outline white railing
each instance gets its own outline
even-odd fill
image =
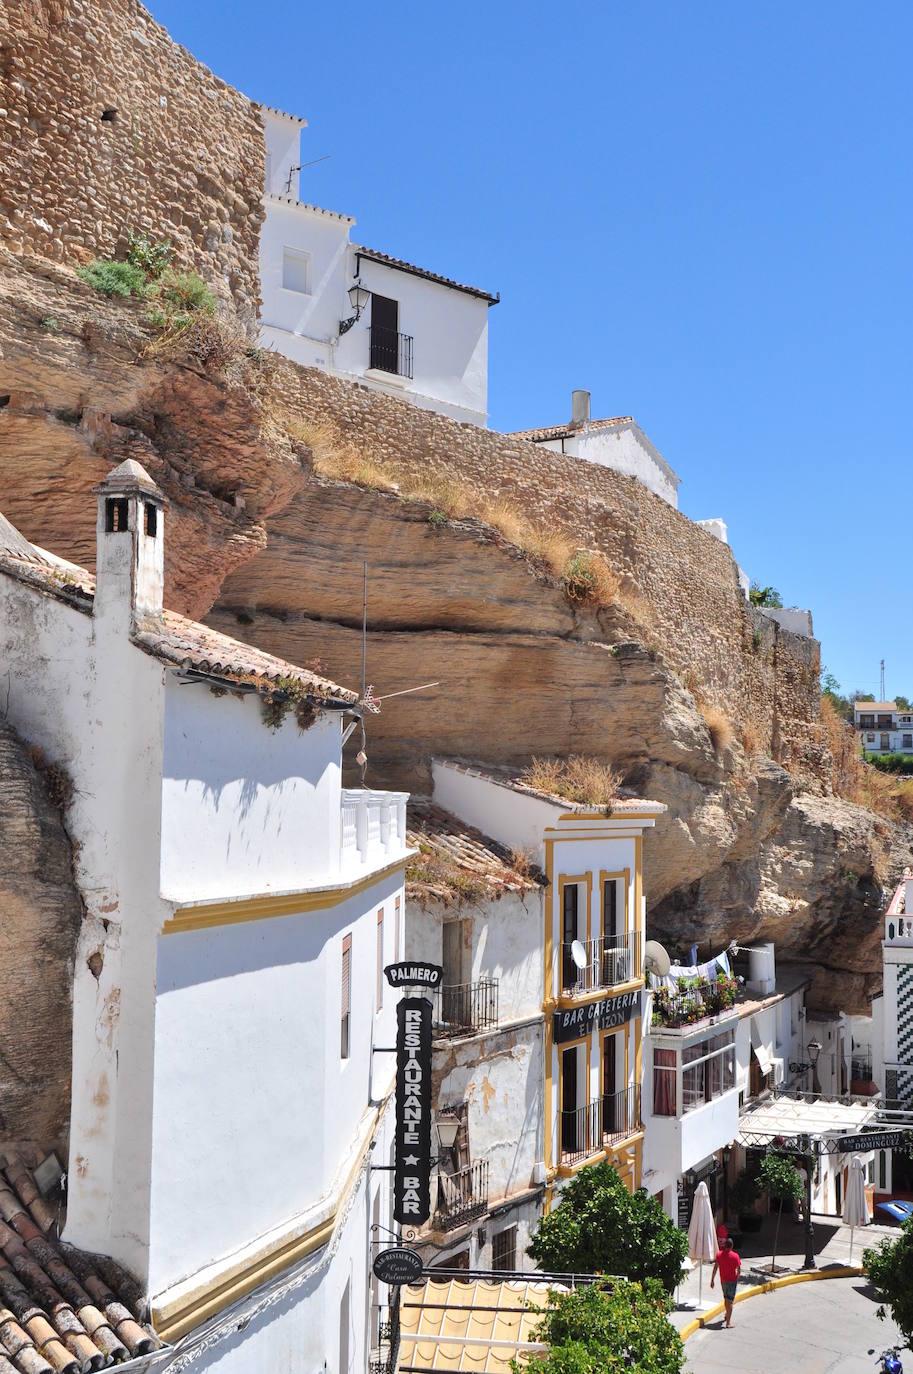
[[[913,916],[908,916],[904,914],[894,915],[888,914],[885,919],[885,941],[890,944],[913,944]]]
[[[406,805],[409,793],[378,791],[367,789],[343,789],[341,805],[341,843],[343,867],[375,865],[382,862],[385,857],[401,854],[406,846]]]

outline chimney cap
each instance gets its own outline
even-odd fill
[[[572,412],[571,425],[581,425],[587,423],[590,419],[590,391],[583,389],[573,389],[572,394]]]
[[[163,503],[164,495],[148,473],[138,462],[132,459],[127,459],[109,473],[93,490],[98,494],[125,494],[130,492],[139,491]]]

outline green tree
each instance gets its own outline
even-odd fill
[[[749,601],[756,606],[777,609],[781,609],[783,605],[781,597],[776,588],[769,586],[762,586],[756,582],[752,582],[749,591]]]
[[[668,1319],[671,1301],[660,1283],[650,1279],[643,1284],[619,1281],[610,1290],[594,1285],[567,1293],[550,1292],[548,1307],[534,1333],[534,1339],[547,1343],[547,1354],[530,1356],[527,1362],[513,1361],[513,1369],[524,1374],[628,1374],[632,1368],[643,1374],[680,1374],[684,1359],[681,1337]]]
[[[780,1225],[784,1201],[788,1198],[797,1201],[803,1196],[802,1180],[791,1157],[775,1153],[767,1153],[763,1160],[757,1176],[757,1183],[762,1192],[766,1192],[771,1200],[779,1202],[771,1266],[771,1274],[774,1270]]]
[[[901,695],[896,695],[894,699],[898,710],[905,712],[910,712],[913,708],[908,697]]]
[[[682,1262],[687,1252],[687,1236],[666,1215],[660,1203],[641,1189],[632,1194],[613,1167],[604,1162],[580,1169],[563,1192],[559,1203],[539,1224],[526,1251],[542,1269],[554,1272],[603,1273],[635,1280],[658,1279],[667,1293],[672,1293],[680,1279]]]
[[[877,1312],[882,1320],[886,1316],[885,1305],[890,1308],[892,1319],[901,1332],[908,1347],[913,1349],[913,1219],[902,1223],[900,1237],[895,1241],[882,1241],[877,1247],[864,1249],[863,1265],[882,1305]]]

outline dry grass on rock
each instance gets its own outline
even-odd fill
[[[707,727],[714,750],[718,754],[722,752],[733,742],[733,727],[727,715],[716,705],[698,702],[698,707]]]
[[[519,780],[530,788],[573,803],[610,808],[617,797],[621,779],[618,773],[604,762],[583,756],[574,755],[565,759],[549,758],[534,758],[519,776]]]
[[[828,747],[833,760],[831,784],[836,794],[891,820],[913,823],[913,778],[884,773],[864,762],[860,756],[858,740],[855,730],[840,714],[829,697],[822,695],[819,720],[825,731]]]

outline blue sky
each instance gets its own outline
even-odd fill
[[[723,516],[737,558],[755,580],[778,587],[785,603],[812,607],[824,663],[845,687],[877,691],[879,659],[887,660],[887,690],[913,696],[913,638],[909,605],[911,465],[911,164],[913,7],[906,3],[662,0],[637,3],[405,3],[290,6],[277,0],[151,0],[153,15],[217,73],[252,97],[306,116],[303,157],[332,156],[304,173],[303,198],[356,216],[360,241],[502,294],[490,320],[490,424],[503,430],[566,420],[573,386],[590,388],[596,417],[631,412],[681,477],[680,506],[692,518]]]

